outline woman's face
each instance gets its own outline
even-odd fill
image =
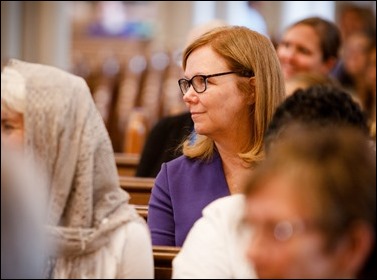
[[[24,146],[24,126],[23,115],[10,109],[5,106],[2,106],[1,111],[1,140],[3,147],[7,149],[11,149],[19,151],[22,151]]]
[[[197,93],[191,85],[188,91],[184,94],[183,99],[190,111],[196,132],[214,139],[223,138],[231,134],[245,132],[249,133],[249,130],[245,128],[246,124],[250,129],[250,104],[246,99],[245,95],[237,88],[237,82],[241,79],[248,79],[235,74],[228,74],[220,76],[207,78],[207,89],[202,93]],[[185,78],[190,79],[196,75],[209,75],[231,71],[223,59],[218,55],[208,46],[204,46],[197,49],[191,53],[187,60],[185,72]]]
[[[246,213],[246,220],[253,232],[252,238],[247,251],[247,256],[259,277],[271,279],[280,278],[302,278],[334,278],[342,276],[338,271],[344,271],[340,265],[340,257],[336,250],[329,252],[324,251],[325,238],[315,221],[313,210],[313,202],[308,198],[303,198],[295,192],[295,188],[291,188],[292,180],[287,179],[287,176],[274,176],[259,190],[247,198]]]
[[[370,55],[369,57],[368,47],[370,44],[369,40],[366,36],[359,34],[353,34],[355,35],[350,35],[344,43],[343,52],[343,60],[345,69],[348,74],[355,78],[361,78],[365,77],[366,70],[370,61]]]
[[[278,45],[277,52],[284,75],[286,80],[291,77],[300,72],[319,72],[327,75],[331,69],[326,64],[323,60],[323,54],[320,45],[320,39],[312,27],[305,25],[297,25],[287,30],[284,35],[280,44]]]

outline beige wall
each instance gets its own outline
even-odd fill
[[[193,10],[193,1],[158,1],[158,10],[160,21],[160,26],[159,31],[156,35],[156,40],[162,44],[169,48],[175,48],[180,46],[183,44],[189,29],[191,28],[191,22]]]
[[[70,55],[70,35],[69,7],[66,2],[58,1],[34,1],[30,2],[24,1],[17,2],[9,1],[1,1],[1,59],[3,64],[9,58],[17,58],[26,60],[32,62],[37,62],[54,65],[64,69],[68,69],[70,63],[69,59]]]
[[[70,49],[72,37],[70,23],[70,13],[71,3],[60,1],[1,1],[1,59],[2,63],[10,57],[23,59],[34,62],[39,62],[54,65],[66,69],[70,66]],[[185,37],[192,26],[193,10],[194,1],[158,1],[153,4],[157,6],[156,38],[153,43],[163,48],[174,49],[183,45]],[[263,3],[261,11],[267,21],[269,33],[275,38],[281,22],[281,6],[283,1],[262,1]],[[215,10],[216,17],[224,19],[226,14],[226,6],[224,1],[216,1]],[[376,1],[360,1],[365,5],[370,6],[375,12],[376,6]]]
[[[21,39],[22,31],[22,24],[19,18],[22,18],[21,9],[22,2],[1,1],[1,57],[2,65],[5,60],[11,57],[20,57],[21,53],[21,47],[22,43]]]
[[[17,2],[9,1],[1,1],[1,58],[2,64],[9,58],[17,58],[26,60],[32,62],[39,62],[57,66],[66,69],[70,66],[70,50],[71,42],[70,17],[69,12],[71,6],[69,2],[57,1],[21,1]],[[192,6],[193,1],[158,1],[156,4],[158,8],[158,15],[159,19],[156,28],[157,32],[156,37],[156,44],[166,48],[175,48],[183,43],[187,31],[191,28]]]

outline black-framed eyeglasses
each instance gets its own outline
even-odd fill
[[[190,80],[183,78],[179,79],[178,82],[181,91],[183,95],[186,94],[190,87],[192,85],[194,89],[197,93],[202,93],[206,91],[207,87],[207,82],[208,78],[226,75],[231,74],[239,74],[243,77],[253,77],[254,73],[251,71],[228,71],[230,72],[225,72],[208,75],[197,75],[193,76]]]

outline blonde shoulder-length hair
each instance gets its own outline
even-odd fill
[[[255,103],[250,106],[250,117],[252,120],[252,129],[251,142],[249,150],[238,155],[247,163],[252,164],[263,159],[264,155],[263,150],[263,140],[265,131],[272,117],[276,107],[282,102],[285,94],[285,90],[284,81],[276,51],[272,43],[268,38],[261,34],[245,27],[237,26],[226,26],[216,28],[204,34],[189,45],[185,50],[183,54],[183,69],[185,70],[188,57],[195,50],[204,46],[209,46],[219,55],[224,59],[231,71],[246,71],[254,73],[254,88],[251,87],[249,79],[241,79],[237,87],[247,96],[255,94]],[[203,135],[196,134],[183,142],[182,146],[183,154],[190,158],[210,159],[214,152],[215,146],[213,140]]]

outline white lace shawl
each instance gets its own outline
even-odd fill
[[[88,86],[83,79],[53,67],[16,60],[11,60],[6,67],[12,68],[19,72],[26,80],[26,110],[24,114],[26,153],[33,156],[43,167],[47,174],[49,190],[47,217],[50,236],[55,240],[57,257],[70,257],[83,255],[93,252],[108,242],[112,232],[130,220],[144,222],[137,214],[133,207],[128,204],[129,195],[120,188],[111,142],[108,133],[92,99]]]

